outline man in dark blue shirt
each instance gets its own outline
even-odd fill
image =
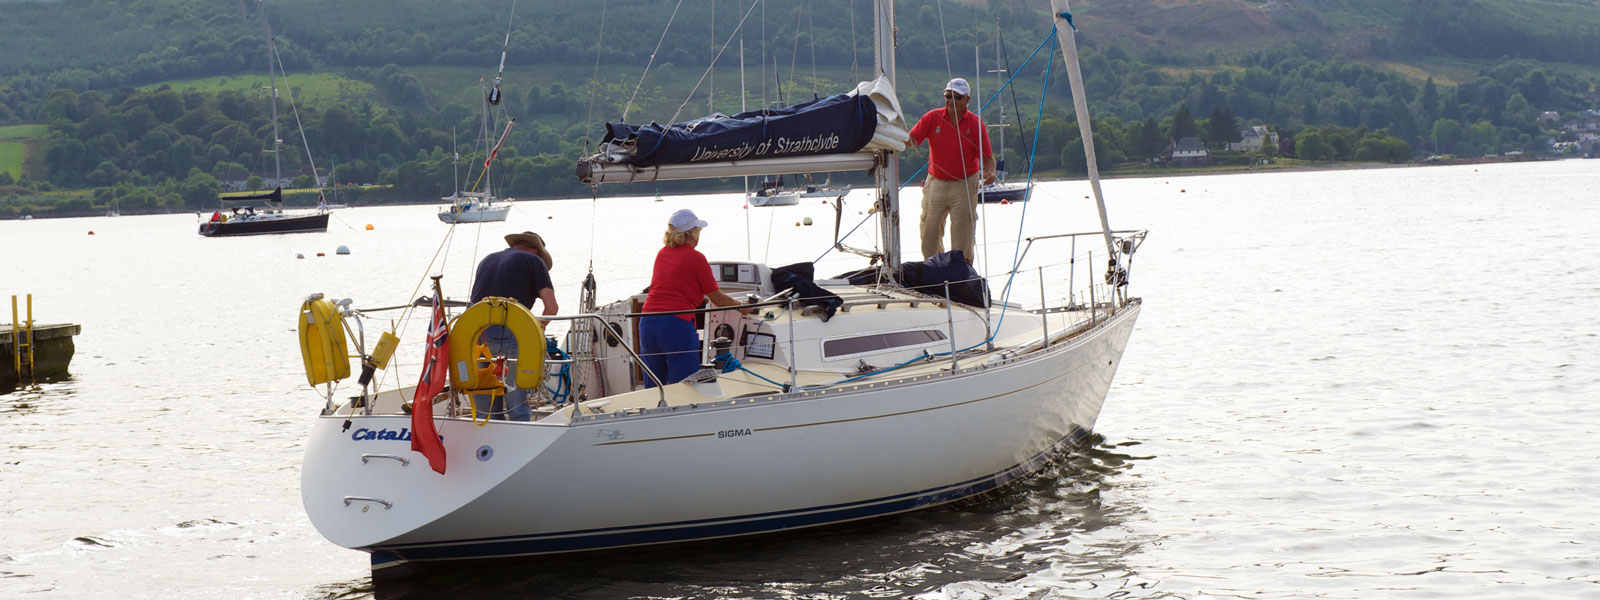
[[[543,315],[558,315],[558,307],[549,273],[552,261],[541,237],[532,231],[504,236],[510,248],[487,255],[478,265],[470,299],[475,303],[487,297],[511,297],[532,311],[534,300],[541,302]],[[487,394],[473,394],[473,403],[477,410],[502,420],[529,421],[532,414],[526,399],[532,390],[518,389],[510,381],[502,402]],[[518,355],[518,346],[510,330],[501,326],[491,326],[485,330],[482,339],[493,355],[516,359]],[[544,351],[540,348],[531,351]]]

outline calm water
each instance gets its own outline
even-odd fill
[[[712,222],[704,248],[710,256],[784,263],[815,259],[830,239],[834,213],[825,205],[745,211],[736,196],[519,203],[508,223],[460,228],[448,243],[429,206],[339,210],[327,234],[202,240],[193,215],[0,222],[0,295],[32,293],[39,321],[82,323],[71,380],[0,394],[0,598],[360,598],[373,597],[776,598],[1600,598],[1600,165],[1600,160],[1551,163],[1107,181],[1113,226],[1153,231],[1135,262],[1134,288],[1147,305],[1097,427],[1096,444],[1017,489],[979,503],[842,528],[669,552],[450,567],[421,578],[372,584],[365,555],[323,541],[301,512],[298,483],[302,443],[321,401],[304,386],[293,329],[298,302],[312,291],[353,298],[362,308],[405,303],[428,272],[442,272],[450,295],[463,295],[471,265],[510,231],[536,230],[552,243],[561,302],[569,310],[591,256],[607,300],[642,288],[664,216],[686,204]],[[1094,229],[1084,183],[1043,185],[1024,235]],[[1020,206],[990,207],[983,220],[994,265],[1010,257]],[[856,223],[868,200],[857,190],[847,205],[845,230]],[[840,271],[856,262],[830,256],[818,271]],[[424,326],[408,320],[407,355]]]

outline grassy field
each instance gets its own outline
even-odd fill
[[[24,171],[24,159],[28,155],[27,151],[28,141],[43,137],[48,129],[47,125],[39,124],[0,126],[0,172],[9,173],[14,180],[20,177]]]
[[[1417,57],[1399,61],[1372,61],[1365,64],[1397,72],[1411,79],[1420,86],[1428,77],[1432,77],[1437,85],[1446,86],[1454,86],[1474,81],[1483,70],[1494,66],[1496,61],[1433,57]],[[1574,63],[1562,63],[1540,62],[1539,65],[1552,75],[1556,73],[1568,73],[1580,78],[1600,78],[1600,66]]]
[[[14,181],[22,174],[22,164],[24,155],[22,142],[13,141],[0,141],[0,173],[9,173]]]
[[[47,133],[48,126],[43,124],[24,125],[0,126],[0,140],[24,139],[42,137]]]

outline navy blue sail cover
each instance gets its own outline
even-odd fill
[[[636,153],[619,161],[637,167],[672,164],[745,160],[856,152],[872,140],[876,124],[876,108],[868,96],[839,94],[783,108],[751,111],[728,116],[718,114],[664,127],[654,122],[644,126],[634,126],[623,123],[607,123],[604,142],[636,141]]]

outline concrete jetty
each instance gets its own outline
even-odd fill
[[[75,324],[49,324],[33,326],[33,380],[59,379],[68,375],[68,366],[75,351],[74,336],[80,333],[82,326]],[[14,334],[11,324],[0,324],[0,386],[9,387],[17,385],[21,379],[16,367],[17,345],[15,336],[27,336],[26,332],[20,330]],[[27,372],[27,357],[23,356],[23,373]]]

